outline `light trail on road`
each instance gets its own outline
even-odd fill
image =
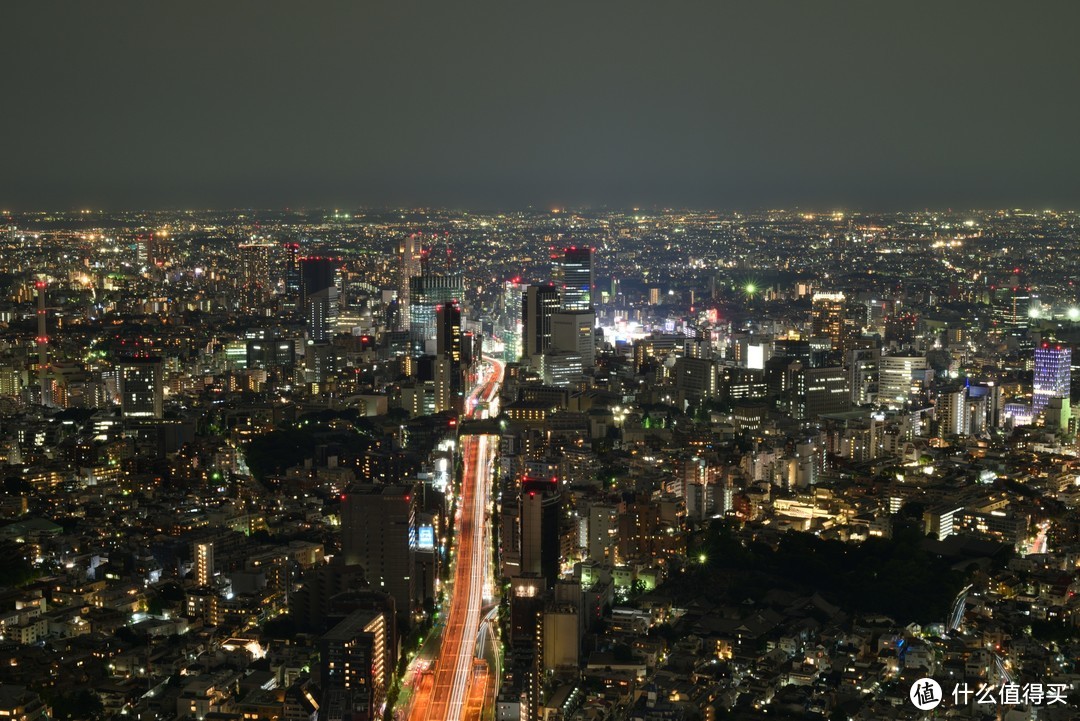
[[[460,512],[455,531],[455,563],[452,589],[441,646],[435,667],[434,680],[429,692],[415,699],[409,714],[410,721],[459,721],[464,718],[466,704],[474,678],[474,664],[484,602],[485,582],[492,541],[487,525],[487,512],[492,481],[492,466],[496,446],[491,436],[465,434],[459,440],[463,463]],[[489,361],[491,370],[470,396],[466,405],[470,417],[486,417],[490,408],[497,408],[497,396],[504,366],[497,361]],[[486,686],[494,683],[490,669],[484,681]]]

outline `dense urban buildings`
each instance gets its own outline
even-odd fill
[[[1003,719],[1070,719],[1080,654],[1080,497],[1074,349],[1080,341],[1076,215],[1060,212],[736,213],[638,210],[466,214],[447,211],[13,214],[6,220],[0,360],[0,455],[3,461],[0,709],[29,719],[83,705],[101,716],[156,718],[469,719],[921,718],[907,691],[923,676],[942,681],[950,718],[978,718],[984,707],[950,695],[954,686],[1028,689],[1028,696],[996,705]]]

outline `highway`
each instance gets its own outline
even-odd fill
[[[492,593],[489,571],[492,548],[487,516],[492,479],[492,467],[498,439],[487,435],[463,435],[459,440],[463,469],[460,496],[455,522],[453,575],[447,614],[433,676],[419,681],[408,710],[410,721],[460,721],[467,718],[479,718],[481,710],[468,699],[485,696],[484,689],[498,687],[491,671],[477,673],[476,654],[486,593]],[[465,418],[480,418],[497,414],[499,385],[502,379],[503,363],[488,359],[488,370],[466,400]]]

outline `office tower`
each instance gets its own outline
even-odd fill
[[[317,343],[307,347],[305,355],[306,382],[325,383],[335,375],[338,367],[336,347],[329,343]]]
[[[382,486],[371,484],[361,484],[350,489],[344,496],[342,504],[342,554],[346,565],[361,565],[371,588],[387,593],[393,597],[399,613],[406,614],[412,610],[415,596],[413,577],[413,554],[411,546],[414,507],[411,488],[403,486]]]
[[[552,332],[552,317],[559,309],[559,294],[554,284],[529,285],[522,296],[522,318],[523,354],[526,359],[542,354],[551,348]]]
[[[697,401],[719,397],[719,380],[714,360],[682,357],[676,360],[674,367],[676,389],[688,400]]]
[[[337,260],[325,257],[305,257],[300,259],[301,303],[303,310],[309,339],[317,343],[326,342],[332,338],[338,315],[339,303],[337,280]]]
[[[819,292],[814,295],[812,301],[812,333],[814,337],[829,338],[834,349],[844,349],[846,340],[845,335],[846,299],[843,293],[829,293]]]
[[[353,611],[319,639],[322,689],[322,705],[328,708],[327,718],[351,718],[374,719],[378,717],[389,688],[394,668],[393,633],[391,627],[395,621],[386,610],[361,608]]]
[[[305,321],[308,339],[316,343],[326,343],[332,340],[338,317],[338,293],[337,288],[333,286],[307,294],[305,302]]]
[[[462,316],[461,307],[458,302],[453,300],[436,306],[437,333],[437,354],[447,356],[455,367],[460,365],[462,358]]]
[[[288,367],[295,364],[295,343],[290,339],[269,339],[247,340],[246,345],[246,364],[248,369],[268,369],[276,367]]]
[[[877,390],[880,355],[879,349],[854,349],[849,355],[851,402],[855,405],[863,405],[871,402]]]
[[[1034,352],[1033,402],[1032,415],[1037,415],[1045,409],[1053,398],[1068,398],[1071,390],[1071,348],[1058,343],[1043,342]]]
[[[337,261],[333,258],[317,256],[300,258],[300,283],[301,299],[305,304],[310,295],[337,285]]]
[[[502,298],[502,306],[500,310],[501,326],[497,333],[504,345],[504,361],[509,362],[517,362],[521,357],[523,352],[522,337],[522,316],[523,306],[522,299],[526,286],[521,283],[519,278],[504,283]]]
[[[460,274],[442,275],[424,274],[410,278],[409,311],[409,329],[414,355],[433,354],[437,352],[437,309],[439,305],[461,300],[463,296],[463,278]]]
[[[556,256],[553,274],[559,286],[561,297],[561,309],[568,311],[586,311],[593,307],[591,290],[593,286],[592,252],[590,248],[569,247],[564,249],[561,256]]]
[[[286,295],[295,302],[299,299],[301,288],[300,261],[300,247],[298,243],[293,242],[283,243],[283,248],[285,255],[285,273],[284,278]]]
[[[757,370],[763,370],[766,364],[771,358],[774,352],[774,345],[772,341],[758,335],[751,334],[733,338],[733,349],[734,359],[740,367]]]
[[[817,368],[803,368],[796,371],[793,376],[794,396],[792,415],[796,420],[812,420],[824,415],[838,413],[848,410],[850,403],[850,389],[848,383],[848,375],[841,366]]]
[[[652,306],[660,305],[661,301],[661,289],[657,287],[653,287],[648,289],[648,304]]]
[[[540,357],[542,361],[541,376],[545,385],[572,389],[581,381],[583,364],[581,355],[575,351],[556,351],[548,351]]]
[[[911,397],[913,387],[925,374],[928,367],[926,358],[922,356],[893,355],[881,357],[879,363],[879,379],[878,402],[893,407],[900,407]]]
[[[1027,288],[1017,286],[999,288],[993,293],[991,312],[992,318],[999,324],[1009,328],[1027,328],[1031,322],[1029,313],[1032,308],[1038,308],[1038,299],[1031,296]]]
[[[194,577],[198,586],[203,587],[208,587],[213,584],[214,572],[214,546],[213,542],[203,542],[195,544],[194,555]]]
[[[120,360],[117,364],[121,413],[125,418],[162,418],[164,393],[162,359],[158,357],[133,357]]]
[[[969,407],[967,390],[966,386],[961,388],[943,391],[938,396],[935,408],[935,418],[938,422],[939,436],[966,436],[971,435],[971,427],[972,413]]]
[[[555,350],[575,352],[581,355],[583,368],[592,368],[595,364],[596,351],[595,346],[595,310],[585,311],[560,311],[551,315],[551,348]]]
[[[523,574],[542,576],[548,588],[552,587],[559,576],[560,560],[559,520],[561,509],[561,496],[555,482],[547,481],[527,480],[522,482],[521,503],[521,569]]]
[[[399,322],[398,330],[409,330],[410,326],[411,291],[411,279],[421,275],[422,271],[421,261],[422,257],[422,237],[416,234],[408,234],[399,246],[400,271],[398,294]]]

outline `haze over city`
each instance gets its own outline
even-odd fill
[[[228,2],[68,4],[12,3],[4,10],[8,36],[0,50],[6,75],[0,130],[6,140],[0,206],[17,209],[441,206],[485,209],[593,205],[729,208],[800,207],[888,210],[961,207],[1076,207],[1080,102],[1074,88],[1076,3],[949,2],[862,3],[688,2],[671,7],[636,1],[613,3],[297,3]]]

